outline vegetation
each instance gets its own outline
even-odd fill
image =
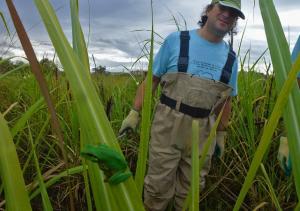
[[[36,5],[42,17],[61,63],[64,71],[60,71],[51,59],[45,58],[39,62],[58,117],[68,164],[61,152],[59,140],[50,124],[50,116],[39,87],[28,65],[20,62],[14,63],[9,59],[0,58],[0,176],[0,209],[15,210],[71,210],[73,206],[78,210],[143,210],[141,193],[146,164],[147,151],[142,153],[139,147],[139,133],[144,134],[141,146],[145,149],[149,138],[149,132],[151,111],[155,102],[151,104],[151,86],[147,88],[148,93],[147,102],[148,108],[143,111],[142,129],[122,137],[116,137],[122,121],[130,109],[137,85],[136,81],[140,82],[145,78],[126,74],[108,74],[103,70],[90,74],[86,48],[78,17],[78,9],[76,1],[71,0],[73,39],[73,48],[66,39],[54,12],[48,0],[40,1],[36,0]],[[248,55],[240,59],[241,71],[238,78],[239,96],[233,100],[233,112],[229,128],[224,160],[213,158],[213,167],[208,177],[207,188],[202,190],[199,198],[197,188],[191,187],[189,205],[190,210],[198,210],[197,204],[200,200],[200,210],[229,210],[241,208],[247,210],[284,210],[299,209],[299,172],[293,163],[294,176],[286,177],[279,167],[276,157],[280,136],[284,134],[288,124],[288,133],[291,134],[298,125],[290,126],[292,122],[299,122],[299,114],[290,115],[285,112],[285,105],[288,100],[289,113],[295,110],[295,103],[299,102],[299,93],[294,85],[300,59],[292,66],[285,48],[280,54],[270,47],[276,74],[270,73],[270,64],[265,63],[266,75],[255,65],[264,57],[259,57],[252,67],[246,66],[245,61]],[[104,181],[104,176],[98,165],[80,157],[80,151],[85,144],[101,144],[105,144],[124,155],[130,171],[139,178],[134,182],[132,177],[128,180],[117,185],[110,185]],[[284,36],[276,36],[282,33],[282,27],[278,23],[274,29],[268,21],[277,21],[275,8],[267,11],[264,19],[269,45],[284,49],[286,42]],[[199,152],[195,150],[193,155],[193,183],[198,184],[197,169],[201,168],[202,160],[196,159]],[[298,138],[292,139],[288,140],[293,140],[290,146],[295,146],[291,153],[293,161],[299,160]],[[154,30],[152,25],[149,55],[149,70],[150,76],[153,53]],[[272,1],[261,2],[261,9],[272,8]],[[71,196],[75,197],[74,201],[68,201]],[[136,173],[138,159],[140,160],[138,169]],[[279,119],[284,112],[284,119]]]
[[[263,126],[267,120],[274,106],[276,96],[274,79],[273,75],[263,75],[256,68],[247,72],[245,66],[245,72],[239,73],[239,85],[240,95],[234,100],[233,115],[231,121],[228,140],[226,144],[226,151],[223,162],[214,157],[212,169],[208,178],[207,189],[201,191],[200,204],[202,210],[210,210],[232,209],[232,205],[236,199],[259,142]],[[28,131],[30,131],[35,144],[36,151],[49,195],[54,210],[63,209],[69,191],[76,191],[78,207],[86,208],[85,190],[80,170],[71,176],[75,185],[73,190],[66,189],[66,177],[61,177],[50,184],[47,182],[66,170],[61,157],[57,153],[58,148],[49,125],[49,116],[43,102],[29,119],[24,127],[14,138],[21,165],[23,170],[23,174],[30,194],[35,196],[31,202],[34,210],[42,209],[39,201],[40,195],[36,194],[39,189],[37,182],[37,173],[35,169]],[[114,131],[117,135],[122,121],[131,107],[136,87],[135,81],[127,74],[116,75],[115,74],[92,74],[92,78],[97,89],[98,96],[103,103]],[[37,84],[28,70],[25,75],[15,71],[1,80],[0,107],[2,114],[14,103],[19,102],[4,115],[11,129],[13,128],[19,118],[29,110],[41,97]],[[64,72],[59,72],[58,78],[54,70],[44,65],[48,85],[51,89],[52,97],[60,119],[68,149],[72,151],[71,168],[79,168],[79,143],[74,141],[74,135],[72,131],[72,114],[69,108],[71,98]],[[281,207],[285,210],[296,206],[297,198],[292,178],[287,178],[281,170],[276,160],[279,138],[284,132],[282,119],[272,138],[272,143],[268,152],[263,161],[267,173]],[[263,172],[259,171],[242,207],[249,210],[262,205],[264,210],[275,209]],[[119,142],[131,170],[135,172],[138,149],[139,131],[120,138]],[[2,191],[1,200],[5,197]],[[137,81],[143,81],[140,76]]]

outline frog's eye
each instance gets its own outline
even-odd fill
[[[81,152],[81,154],[80,152],[81,156],[88,160],[92,161],[93,162],[98,162],[98,158],[93,154],[85,152]]]
[[[97,151],[97,147],[93,146],[94,145],[87,144],[87,146],[86,144],[80,153],[81,156],[88,160],[90,160],[94,162],[98,162]]]

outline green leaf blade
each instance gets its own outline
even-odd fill
[[[7,123],[4,118],[0,112],[0,132],[1,136],[0,141],[0,171],[1,179],[4,185],[5,198],[6,202],[6,210],[23,211],[28,211],[32,210],[31,207],[28,194],[25,187],[25,183],[23,177],[15,146],[12,139]]]

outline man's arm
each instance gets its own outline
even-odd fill
[[[140,85],[137,90],[136,92],[136,96],[135,97],[133,106],[136,111],[141,111],[144,97],[146,84],[147,77]],[[154,94],[157,88],[160,81],[160,78],[153,76],[152,79],[152,93]]]
[[[231,97],[229,97],[224,101],[226,102],[222,103],[218,106],[217,107],[215,111],[216,115],[220,115],[219,114],[224,106],[223,112],[221,117],[220,122],[217,129],[216,136],[216,145],[214,153],[218,158],[222,159],[225,149],[225,138],[227,133],[226,130],[228,126],[229,121],[231,114]]]
[[[140,116],[139,112],[141,111],[144,97],[146,82],[146,78],[140,85],[137,90],[133,105],[133,107],[126,118],[123,120],[119,133],[121,135],[125,133],[130,129],[133,130],[135,130],[138,124],[140,117],[138,116]],[[152,93],[156,93],[155,92],[160,81],[160,78],[153,76],[152,81]]]
[[[221,111],[224,105],[224,108],[220,122],[218,126],[217,131],[225,131],[228,125],[231,114],[231,107],[232,98],[230,97],[228,97],[228,99],[224,101],[226,102],[220,104],[216,109],[216,115],[218,116]]]

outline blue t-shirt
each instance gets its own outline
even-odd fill
[[[188,73],[202,78],[220,81],[221,74],[224,66],[227,60],[229,50],[229,46],[226,42],[222,41],[218,43],[213,43],[208,41],[203,38],[197,33],[197,29],[189,31],[190,36],[189,47],[189,62],[187,72]],[[153,67],[153,75],[160,77],[166,73],[177,72],[178,70],[177,66],[178,62],[180,47],[180,32],[174,32],[169,35],[165,40],[155,57]],[[237,96],[237,71],[238,73],[237,59],[236,59],[233,66],[231,78],[228,85],[232,87],[233,89],[231,96]]]
[[[297,41],[294,47],[291,58],[292,58],[292,60],[294,63],[297,57],[300,52],[300,36],[299,36]],[[300,71],[298,74],[298,78],[300,78]]]

